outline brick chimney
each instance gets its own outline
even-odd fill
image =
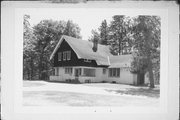
[[[93,47],[92,49],[95,53],[98,49],[98,40],[96,39],[95,38],[93,42]]]

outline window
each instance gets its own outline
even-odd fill
[[[58,76],[59,74],[59,68],[57,68],[59,67],[55,68],[55,76]]]
[[[86,76],[91,77],[95,77],[95,69],[92,69],[84,68],[84,72],[83,75]]]
[[[120,77],[120,68],[116,68],[117,76],[118,77]]]
[[[55,68],[50,71],[50,75],[51,75],[55,76],[56,74],[56,70],[55,69],[57,68]]]
[[[109,76],[112,76],[112,68],[110,68],[109,71]]]
[[[64,51],[63,54],[63,60],[65,61],[66,60],[70,60],[71,58],[71,51]]]
[[[63,60],[66,60],[66,51],[64,51],[63,54]]]
[[[61,61],[62,52],[59,52],[58,55],[58,61]]]
[[[81,75],[82,70],[83,69],[79,68],[79,75]]]
[[[65,68],[65,74],[72,74],[73,70],[72,68]]]
[[[70,60],[71,58],[71,51],[67,51],[66,54],[67,52],[67,60]]]
[[[103,74],[106,74],[106,70],[107,69],[103,68]]]
[[[113,69],[112,70],[112,76],[116,77],[116,68],[115,68]]]
[[[92,61],[88,59],[84,59],[84,62],[90,62]]]
[[[75,73],[74,73],[76,77],[80,76],[81,74],[81,68],[75,68]]]
[[[109,71],[109,77],[120,77],[120,68],[110,68]]]

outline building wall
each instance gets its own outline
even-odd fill
[[[81,68],[82,72],[81,70],[81,75],[78,77],[80,82],[83,83],[86,81],[84,80],[90,80],[92,82],[102,82],[103,80],[105,81],[107,77],[107,74],[103,74],[103,70],[104,68],[97,67],[99,68],[93,67],[89,67],[79,66],[75,66],[71,68],[73,68],[72,74],[65,74],[65,68],[67,67],[55,67],[55,72],[56,74],[58,70],[58,72],[57,76],[51,76],[50,79],[52,81],[65,81],[67,79],[75,79],[75,69],[77,68]],[[88,68],[95,69],[95,76],[93,77],[84,76],[83,74],[84,70],[84,68]],[[108,72],[107,70],[106,72]]]
[[[88,80],[93,83],[97,82],[101,82],[105,81],[106,82],[110,82],[110,83],[114,81],[117,83],[124,84],[132,84],[136,85],[137,83],[137,76],[136,74],[132,74],[128,69],[129,68],[124,69],[120,69],[120,77],[109,77],[109,73],[108,69],[104,68],[97,67],[99,68],[93,67],[76,66],[74,67],[73,68],[72,74],[65,74],[65,67],[56,67],[55,69],[55,73],[59,68],[58,72],[59,72],[58,74],[59,76],[50,77],[50,80],[63,81],[65,81],[67,79],[75,79],[75,68],[80,68],[82,69],[81,74],[78,78],[81,83],[85,83],[86,81],[87,80]],[[84,68],[88,68],[95,69],[96,72],[95,73],[96,76],[95,77],[91,77],[85,76],[83,75],[84,69]],[[106,74],[103,74],[103,69],[106,69]]]
[[[130,72],[128,68],[122,68],[124,69],[120,68],[120,77],[112,77],[108,76],[107,81],[110,82],[114,82],[122,84],[134,84],[134,86],[137,82],[137,75]]]
[[[65,67],[55,67],[54,69],[55,69],[55,73],[57,73],[57,71],[58,71],[58,74],[54,76],[50,76],[50,79],[51,81],[65,81],[66,79],[74,79],[76,77],[74,76],[74,69],[72,74],[65,74]],[[57,70],[58,69],[58,70]]]

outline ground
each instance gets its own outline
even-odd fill
[[[24,81],[23,86],[23,105],[28,106],[37,106],[50,105],[71,106],[146,106],[150,107],[150,106],[154,107],[159,105],[159,87],[157,87],[153,89],[143,86],[136,86],[117,84],[105,83],[101,83],[79,84],[57,83],[53,82],[37,81]]]

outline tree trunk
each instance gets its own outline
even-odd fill
[[[39,80],[43,79],[42,78],[42,61],[41,63],[42,59],[40,59],[38,69],[40,70],[38,72],[39,76]]]
[[[154,88],[155,87],[154,84],[154,80],[152,66],[152,62],[149,58],[148,63],[149,63],[148,67],[149,77],[150,84],[150,88]]]
[[[27,73],[27,79],[30,80],[30,70],[28,68]]]
[[[31,56],[31,61],[30,65],[31,69],[31,78],[29,79],[33,80],[34,76],[34,69],[33,58]]]
[[[43,80],[43,72],[42,72],[44,68],[43,67],[43,59],[44,53],[42,49],[40,57],[39,61],[40,59],[38,68],[39,70],[39,80]]]

